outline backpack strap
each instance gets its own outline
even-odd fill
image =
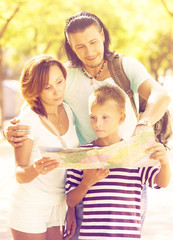
[[[116,54],[113,52],[112,52],[108,54],[107,53],[106,57],[108,61],[108,68],[110,72],[110,74],[114,81],[118,86],[124,90],[129,97],[131,102],[131,104],[136,115],[136,116],[138,115],[137,112],[133,97],[133,92],[130,86],[130,82],[126,75],[122,66],[122,62],[123,54]]]

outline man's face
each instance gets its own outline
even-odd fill
[[[101,33],[98,28],[95,24],[94,24],[85,28],[84,30],[73,33],[68,34],[69,39],[71,48],[82,62],[84,66],[85,67],[94,68],[99,66],[102,62],[104,53],[104,39],[105,41],[103,30]]]

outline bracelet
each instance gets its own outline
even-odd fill
[[[36,172],[36,173],[40,174],[39,173],[37,170],[35,162],[32,164],[34,169]]]
[[[150,122],[146,119],[140,119],[136,125],[137,126],[141,125],[145,125],[149,127],[151,127],[151,126]]]

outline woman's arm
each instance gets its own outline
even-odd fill
[[[23,142],[22,146],[18,147],[14,149],[15,155],[16,171],[15,169],[16,180],[20,183],[27,183],[32,181],[33,180],[40,174],[44,175],[51,171],[59,166],[59,162],[56,160],[49,158],[43,158],[38,160],[33,163],[35,164],[30,164],[30,158],[33,145],[33,141],[31,139],[27,139],[27,140]]]
[[[31,139],[27,139],[23,144],[23,145],[19,147],[14,149],[15,156],[16,170],[15,169],[16,180],[20,183],[26,183],[31,181],[39,175],[39,174],[36,170],[33,165],[29,165],[31,153],[33,145],[33,141]]]
[[[67,193],[67,203],[69,207],[73,207],[77,205],[77,204],[81,202],[81,201],[84,197],[88,191],[90,187],[96,183],[100,180],[103,179],[109,175],[109,169],[87,169],[83,171],[83,178],[80,184],[73,190]]]

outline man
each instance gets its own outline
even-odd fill
[[[93,14],[86,12],[80,12],[68,19],[65,28],[65,46],[67,55],[70,61],[66,66],[68,73],[68,78],[66,90],[66,101],[72,108],[76,116],[79,130],[84,139],[90,134],[88,132],[90,128],[87,123],[87,127],[84,131],[85,123],[81,123],[82,118],[85,118],[86,114],[83,114],[84,108],[84,101],[88,102],[88,98],[96,84],[100,86],[101,82],[107,83],[111,76],[108,66],[107,56],[110,52],[109,47],[110,40],[108,31],[98,17]],[[170,102],[170,98],[167,93],[147,72],[143,65],[136,60],[131,58],[123,57],[123,68],[130,81],[132,90],[134,94],[134,98],[137,109],[139,108],[138,95],[148,100],[147,106],[140,118],[140,123],[136,125],[135,133],[141,131],[149,125],[153,125],[162,117]],[[83,105],[79,111],[81,101]],[[87,136],[85,136],[85,131],[87,132]],[[90,89],[87,88],[91,85]],[[88,84],[86,85],[86,80]],[[83,89],[83,93],[81,93]]]

